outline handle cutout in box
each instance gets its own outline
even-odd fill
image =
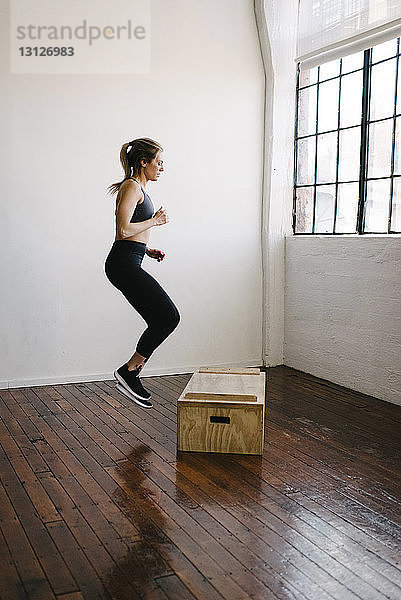
[[[213,423],[223,423],[230,424],[230,417],[224,416],[210,416],[210,422]]]

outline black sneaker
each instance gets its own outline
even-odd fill
[[[129,393],[133,395],[136,402],[142,406],[152,408],[152,404],[148,401],[151,395],[143,386],[138,376],[142,368],[143,367],[130,371],[129,372],[127,362],[118,369],[113,374],[122,387],[126,389]],[[141,399],[141,402],[136,401]]]
[[[146,400],[140,399],[135,396],[119,383],[116,384],[116,389],[127,397],[132,401],[136,403],[142,407],[145,408],[149,409],[153,407],[153,405],[150,401]]]

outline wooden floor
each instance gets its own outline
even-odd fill
[[[266,441],[263,457],[190,453],[176,453],[176,401],[192,374],[143,378],[156,406],[151,410],[142,409],[117,392],[112,381],[1,390],[0,463],[0,599],[124,600],[147,599],[194,600],[296,599],[303,600],[401,600],[400,422],[401,408],[348,390],[282,366],[268,370]]]

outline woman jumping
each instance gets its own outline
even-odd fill
[[[163,148],[156,142],[147,138],[139,138],[123,145],[120,154],[120,159],[126,176],[121,182],[110,185],[108,189],[111,194],[118,192],[116,203],[116,231],[115,240],[105,262],[105,272],[108,279],[126,298],[147,323],[147,328],[140,337],[135,352],[127,362],[115,371],[114,375],[118,382],[117,387],[142,407],[149,408],[153,406],[149,399],[151,395],[143,386],[139,378],[139,373],[156,348],[162,343],[177,326],[180,320],[180,315],[176,306],[161,286],[141,265],[145,254],[159,262],[165,258],[163,251],[147,247],[152,227],[166,224],[169,220],[166,212],[161,206],[155,214],[153,204],[146,190],[147,181],[156,181],[164,170],[163,163]]]

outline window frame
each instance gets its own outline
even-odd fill
[[[292,216],[292,231],[293,235],[367,235],[400,235],[401,231],[391,231],[394,179],[401,175],[394,175],[395,140],[396,120],[399,116],[401,124],[401,113],[397,114],[397,96],[400,65],[401,37],[392,39],[396,40],[397,51],[395,55],[375,62],[374,65],[396,59],[396,65],[395,90],[392,116],[369,121],[371,81],[373,47],[364,50],[364,56],[363,67],[342,74],[342,59],[340,59],[340,70],[338,75],[320,81],[320,65],[318,65],[317,81],[312,84],[300,87],[300,62],[297,63],[296,83],[294,151],[293,205]],[[347,181],[338,182],[339,156],[339,132],[356,126],[340,127],[341,88],[342,76],[362,70],[362,100],[360,157],[359,180],[358,184],[359,194],[355,231],[349,232],[335,232],[336,225],[338,196],[338,185]],[[392,143],[390,176],[367,178],[367,172],[369,149],[368,129],[370,123],[376,123],[392,119]],[[364,231],[365,222],[367,187],[368,181],[381,180],[390,178],[390,186],[388,220],[387,231],[371,232]],[[339,78],[339,98],[337,128],[323,132],[318,132],[319,90],[320,83]],[[337,133],[336,177],[334,182],[316,183],[317,175],[317,146],[318,136],[324,133]],[[335,194],[333,228],[333,232],[315,232],[316,204],[316,188],[323,185],[335,185]],[[314,133],[297,137],[299,117],[299,92],[312,86],[317,86],[316,97],[316,124]],[[297,185],[298,157],[298,140],[315,137],[314,183]],[[297,189],[306,187],[313,187],[313,201],[312,232],[296,232],[296,195]]]

